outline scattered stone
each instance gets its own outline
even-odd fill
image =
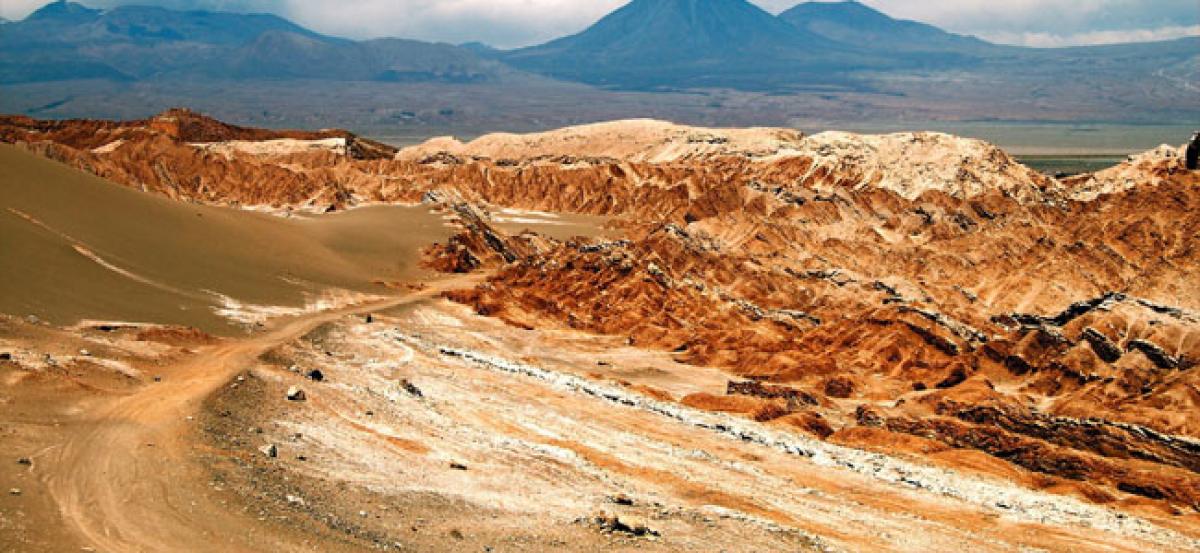
[[[286,499],[289,504],[304,506],[307,504],[304,499],[298,496],[287,494]]]
[[[618,505],[627,506],[632,506],[634,503],[633,499],[624,494],[618,494],[613,496],[609,496],[607,499],[611,502]]]
[[[883,417],[876,411],[867,405],[863,404],[856,409],[855,417],[857,422],[860,426],[873,427],[882,427],[884,423]]]
[[[450,537],[455,538],[453,539],[462,540],[466,538],[461,531],[457,529],[452,529],[449,533]]]
[[[423,397],[423,392],[416,386],[412,383],[406,379],[402,379],[400,383],[404,390],[410,395],[416,397]]]
[[[372,324],[374,321],[373,315],[371,314],[367,314],[365,318],[365,322],[368,324]]]
[[[272,444],[267,444],[259,448],[259,451],[265,455],[270,458],[276,458],[278,455],[278,449],[276,445]]]
[[[306,401],[306,395],[303,390],[296,386],[292,386],[286,391],[286,396],[289,401]]]
[[[826,382],[824,388],[825,395],[832,398],[839,398],[843,399],[851,397],[854,392],[854,383],[849,378],[840,376],[831,379]]]
[[[661,535],[657,531],[649,527],[648,523],[643,519],[631,516],[627,516],[621,517],[616,515],[610,516],[606,513],[602,511],[594,517],[594,522],[604,530],[608,531],[624,533],[640,537]]]
[[[13,358],[12,354],[8,352],[2,352],[4,353],[0,353],[0,361],[11,361]]]
[[[369,515],[368,514],[366,511],[360,510],[358,514],[359,514],[360,517],[365,518]]]
[[[12,488],[9,490],[9,494],[13,496],[18,496],[22,495],[22,490],[18,488]]]
[[[28,466],[32,466],[32,461],[30,458],[26,457],[22,457],[17,460],[18,465]]]
[[[153,381],[157,383],[160,382],[162,382],[162,377],[158,375],[157,375],[153,377]]]
[[[458,462],[450,462],[450,468],[454,470],[466,471],[468,468],[466,465]]]
[[[85,349],[79,349],[79,354],[86,357],[91,356],[91,354],[89,350]]]
[[[316,382],[321,382],[325,379],[323,372],[318,369],[312,369],[307,372],[305,376],[309,379]]]

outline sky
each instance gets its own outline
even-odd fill
[[[179,8],[276,13],[322,33],[359,39],[389,36],[455,43],[478,41],[505,48],[536,44],[581,30],[629,0],[80,0],[92,7],[108,7],[119,4],[151,4]],[[894,17],[927,22],[957,33],[972,34],[999,43],[1046,47],[1168,39],[1200,34],[1200,0],[861,0]],[[0,0],[0,17],[19,20],[47,0]],[[751,0],[774,14],[790,7],[800,0]]]

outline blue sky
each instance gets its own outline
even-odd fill
[[[325,33],[356,38],[391,36],[458,43],[477,39],[503,48],[533,44],[578,31],[629,0],[81,0],[85,4],[99,8],[124,3],[165,5],[171,7],[273,12]],[[863,2],[896,17],[928,22],[956,32],[972,34],[998,42],[1039,46],[1054,46],[1164,39],[1200,34],[1200,0],[863,0]],[[0,16],[18,20],[47,0],[0,0]],[[779,12],[793,5],[799,0],[752,0],[769,11]]]

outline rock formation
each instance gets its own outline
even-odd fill
[[[439,203],[463,228],[451,242],[427,249],[426,264],[445,272],[490,271],[481,285],[445,296],[520,328],[559,327],[622,337],[630,345],[668,352],[677,362],[722,368],[733,378],[725,396],[688,396],[687,404],[737,413],[863,448],[921,442],[914,450],[973,449],[1047,479],[1046,486],[1079,485],[1095,501],[1137,498],[1182,508],[1200,505],[1200,440],[1200,249],[1200,174],[1188,170],[1178,149],[1162,147],[1109,170],[1060,181],[1037,174],[987,143],[931,133],[861,136],[833,132],[807,137],[793,131],[695,129],[648,121],[594,125],[526,136],[491,135],[466,144],[444,138],[398,152],[338,131],[295,133],[240,129],[179,111],[141,122],[42,122],[21,118],[0,119],[0,137],[122,184],[184,200],[229,205],[318,210],[384,202]],[[625,237],[554,240],[535,235],[507,236],[488,220],[494,207],[609,215]]]

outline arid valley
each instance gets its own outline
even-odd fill
[[[938,134],[814,135],[781,129],[707,130],[651,121],[614,122],[532,135],[489,135],[467,144],[443,138],[399,151],[340,131],[279,132],[233,126],[177,109],[146,120],[125,122],[4,119],[5,251],[36,243],[29,253],[5,257],[5,281],[3,433],[9,468],[1,472],[6,548],[30,550],[426,549],[1019,550],[1182,550],[1197,547],[1200,451],[1195,368],[1200,352],[1195,243],[1199,178],[1174,147],[1152,151],[1106,171],[1057,180],[1026,168],[987,143]],[[155,235],[146,225],[195,230]],[[91,198],[75,210],[63,196]]]
[[[1196,113],[1197,38],[1056,48],[1001,45],[886,16],[857,2],[805,4],[774,14],[742,0],[634,0],[577,34],[516,49],[323,36],[271,15],[51,2],[18,22],[1,21],[0,192],[0,551],[822,551],[1200,552],[1200,133],[1184,143]],[[1072,147],[1057,132],[1029,133],[1051,122],[1096,133]],[[929,128],[1008,138],[1005,145]]]

